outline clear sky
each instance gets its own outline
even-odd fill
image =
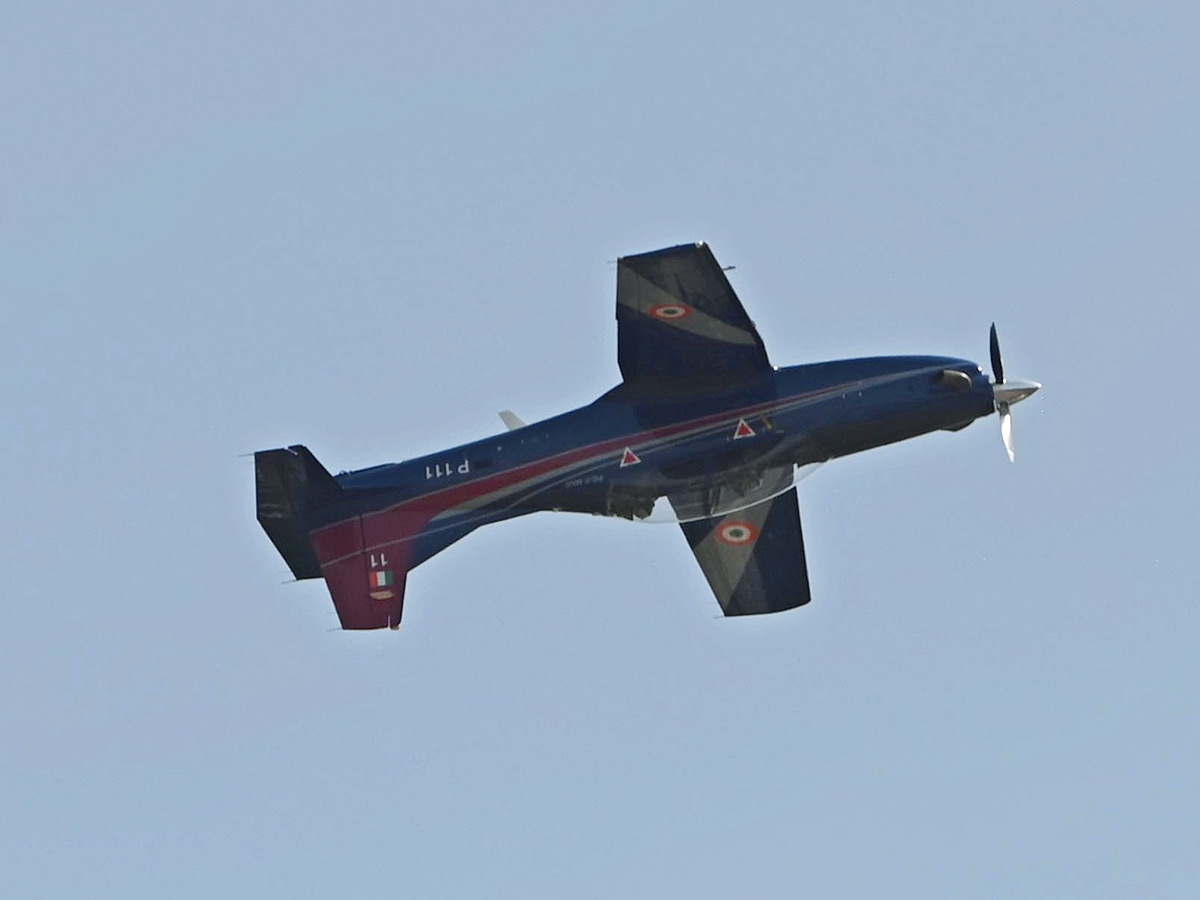
[[[0,882],[7,897],[1194,896],[1200,878],[1198,434],[1192,402],[1200,289],[1200,15],[1187,3],[509,4],[127,4],[7,3],[0,15],[0,365],[4,629],[0,630]],[[1008,373],[1047,385],[1015,411],[1017,464],[1008,464],[995,419],[829,464],[800,485],[814,602],[805,609],[753,620],[725,621],[677,528],[544,514],[481,530],[412,573],[400,632],[342,634],[321,582],[294,583],[255,521],[250,451],[303,441],[334,471],[414,456],[502,430],[495,411],[509,407],[530,421],[588,402],[617,382],[613,259],[698,238],[711,243],[779,365],[866,354],[937,353],[987,360],[987,325],[998,322]]]

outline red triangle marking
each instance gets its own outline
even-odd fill
[[[739,419],[733,438],[738,439],[754,436],[755,432],[748,424],[745,419]]]
[[[627,446],[624,450],[620,464],[621,468],[636,464],[641,462],[640,458]]]

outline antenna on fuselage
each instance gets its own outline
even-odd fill
[[[523,420],[510,410],[501,410],[498,414],[508,430],[511,431],[526,427],[526,423]]]

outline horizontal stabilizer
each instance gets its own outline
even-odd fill
[[[311,546],[305,521],[308,513],[336,499],[341,490],[334,479],[305,447],[298,445],[289,448],[255,452],[257,519],[297,579],[319,578],[323,573]]]

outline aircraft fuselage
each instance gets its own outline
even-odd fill
[[[418,553],[412,565],[482,524],[541,510],[572,511],[637,519],[647,513],[655,498],[743,473],[748,478],[767,468],[819,462],[937,430],[955,430],[995,411],[991,383],[977,363],[951,357],[913,356],[842,360],[776,369],[765,377],[732,384],[706,384],[682,395],[673,384],[631,391],[622,385],[586,406],[543,421],[412,460],[339,474],[335,479],[354,501],[354,515],[373,509],[409,511],[445,534],[428,553]],[[326,522],[338,521],[337,506],[326,511]],[[948,381],[946,371],[963,373]]]

